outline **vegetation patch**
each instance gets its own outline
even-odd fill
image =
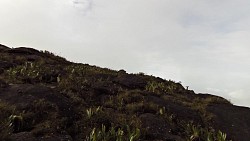
[[[240,109],[233,112],[240,114],[242,109],[233,105],[228,101],[222,98],[211,95],[204,95],[196,94],[191,90],[186,89],[178,82],[163,79],[142,73],[134,74],[129,74],[123,70],[118,71],[85,64],[69,62],[65,59],[47,51],[39,51],[27,48],[6,48],[0,51],[0,140],[25,140],[29,137],[35,140],[50,139],[50,140],[101,141],[118,141],[169,140],[178,141],[182,140],[193,141],[217,141],[240,140],[245,136],[234,135],[233,131],[246,131],[240,128],[232,129],[232,123],[236,121],[228,120],[226,121],[220,120],[221,115],[210,109],[220,104],[225,108]],[[250,117],[249,110],[240,116],[246,117],[240,121],[235,118],[238,124],[246,127]],[[220,128],[216,124],[223,124]],[[230,113],[230,111],[222,111]]]

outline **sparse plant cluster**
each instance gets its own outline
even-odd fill
[[[78,93],[78,94],[84,91],[88,91],[95,83],[100,82],[107,82],[110,76],[116,76],[118,72],[107,69],[103,70],[101,68],[90,66],[86,64],[78,64],[76,65],[70,65],[64,68],[63,67],[63,72],[67,74],[68,75],[61,75],[58,77],[60,81],[58,81],[59,85],[58,85],[61,90],[61,91],[68,92]],[[101,74],[99,75],[103,77],[98,77],[92,76],[97,74]],[[107,76],[109,77],[105,77],[106,76]]]
[[[58,85],[61,90],[61,91],[77,93],[81,93],[82,91],[87,90],[88,90],[90,86],[91,88],[91,83],[89,83],[89,80],[84,77],[82,77],[75,75],[71,75],[67,76],[64,76],[60,77],[60,81],[59,81]]]
[[[166,110],[165,106],[158,109],[160,110],[159,111],[158,114],[165,119],[172,129],[171,128],[170,132],[177,132],[174,130],[178,129],[179,131],[178,135],[179,134],[183,135],[187,141],[229,141],[226,134],[219,130],[217,131],[210,126],[208,127],[202,126],[199,124],[192,121],[186,121],[178,119],[179,118],[175,115]]]
[[[159,94],[164,94],[162,93],[170,94],[174,94],[178,87],[175,83],[167,82],[169,83],[163,82],[150,81],[146,86],[146,88],[145,88],[147,91]]]
[[[125,127],[121,128],[117,128],[113,126],[110,127],[110,129],[107,129],[105,125],[102,124],[101,129],[95,128],[93,128],[89,136],[87,137],[86,138],[87,141],[109,141],[113,140],[118,141],[137,141],[139,138],[141,133],[139,128],[134,128],[132,131],[131,129],[128,125]]]
[[[209,126],[209,124],[212,120],[214,118],[214,114],[208,111],[207,108],[209,104],[213,103],[210,98],[211,97],[203,99],[202,99],[198,97],[194,98],[189,98],[190,95],[186,95],[186,94],[184,95],[174,95],[176,96],[166,95],[162,96],[162,99],[169,101],[171,101],[175,103],[179,103],[177,104],[182,105],[185,107],[188,107],[195,112],[199,113],[199,115],[201,118],[204,124],[207,124],[205,125]],[[220,103],[224,103],[224,100],[223,102]],[[209,99],[208,101],[206,100]],[[213,100],[213,98],[211,99]]]
[[[186,121],[180,120],[173,114],[170,114],[165,111],[165,108],[160,108],[159,114],[164,117],[171,126],[172,128],[171,132],[175,132],[176,128],[177,129],[181,130],[178,132],[184,136],[185,136],[186,140],[189,141],[230,141],[227,139],[227,135],[219,130],[220,131],[217,131],[211,127],[202,127],[201,125],[193,123],[192,121],[187,123]]]
[[[52,82],[57,82],[58,72],[56,68],[52,68],[43,64],[37,63],[27,62],[23,65],[20,65],[16,67],[8,69],[5,73],[7,78],[10,82],[21,83],[38,83],[43,82],[47,83]]]
[[[103,107],[99,106],[95,107],[91,107],[86,109],[86,111],[83,116],[82,126],[80,130],[79,131],[84,133],[84,134],[88,133],[84,140],[89,141],[108,141],[112,140],[127,141],[136,141],[140,138],[141,134],[140,129],[137,122],[138,122],[136,117],[131,118],[133,119],[127,118],[130,117],[124,118],[125,115],[118,115],[114,118],[111,112],[110,114],[110,111],[103,111]],[[88,131],[82,130],[87,128],[91,128],[91,130],[86,130]]]
[[[132,91],[121,92],[116,96],[110,96],[104,104],[107,107],[111,107],[119,111],[124,112],[125,112],[132,115],[134,114],[139,115],[143,113],[157,113],[159,108],[158,104],[157,104],[153,102],[147,102],[144,95],[139,92],[141,91],[135,90],[130,90]]]
[[[211,129],[205,128],[203,128],[199,125],[195,125],[191,123],[188,123],[185,128],[185,132],[187,136],[187,140],[190,141],[198,141],[196,140],[203,141],[230,141],[227,139],[227,135],[219,130],[219,131],[216,132],[214,129],[210,128]]]

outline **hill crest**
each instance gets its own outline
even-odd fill
[[[195,94],[194,91],[185,89],[180,83],[140,73],[136,74],[129,74],[123,70],[118,71],[85,64],[69,62],[64,58],[55,55],[47,51],[39,51],[32,48],[23,47],[15,48],[10,48],[0,44],[0,117],[1,121],[0,140],[7,140],[93,140],[94,137],[98,140],[174,140],[172,141],[199,140],[224,140],[247,141],[250,137],[250,109],[245,107],[234,106],[227,100],[221,97],[208,94]]]

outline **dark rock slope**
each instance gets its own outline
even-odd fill
[[[138,140],[145,141],[221,141],[229,140],[240,141],[250,141],[250,108],[235,106],[224,98],[207,94],[195,94],[193,91],[185,89],[182,85],[171,80],[166,80],[156,77],[146,75],[142,73],[134,74],[129,74],[122,70],[117,71],[86,64],[79,64],[70,62],[65,59],[47,51],[40,51],[30,48],[23,47],[15,48],[10,48],[0,44],[0,140],[27,141],[84,141],[99,141],[103,140],[110,141],[134,141]]]

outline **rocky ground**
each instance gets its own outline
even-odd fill
[[[47,51],[40,51],[30,48],[21,47],[17,48],[10,48],[0,44],[0,136],[0,140],[27,141],[74,141],[99,141],[103,140],[110,141],[134,141],[138,140],[145,141],[223,141],[227,140],[240,141],[250,141],[250,108],[236,106],[232,104],[224,98],[208,94],[196,94],[191,90],[187,90],[179,83],[140,73],[136,74],[129,74],[124,70],[117,71],[90,65],[70,62],[65,59]]]

